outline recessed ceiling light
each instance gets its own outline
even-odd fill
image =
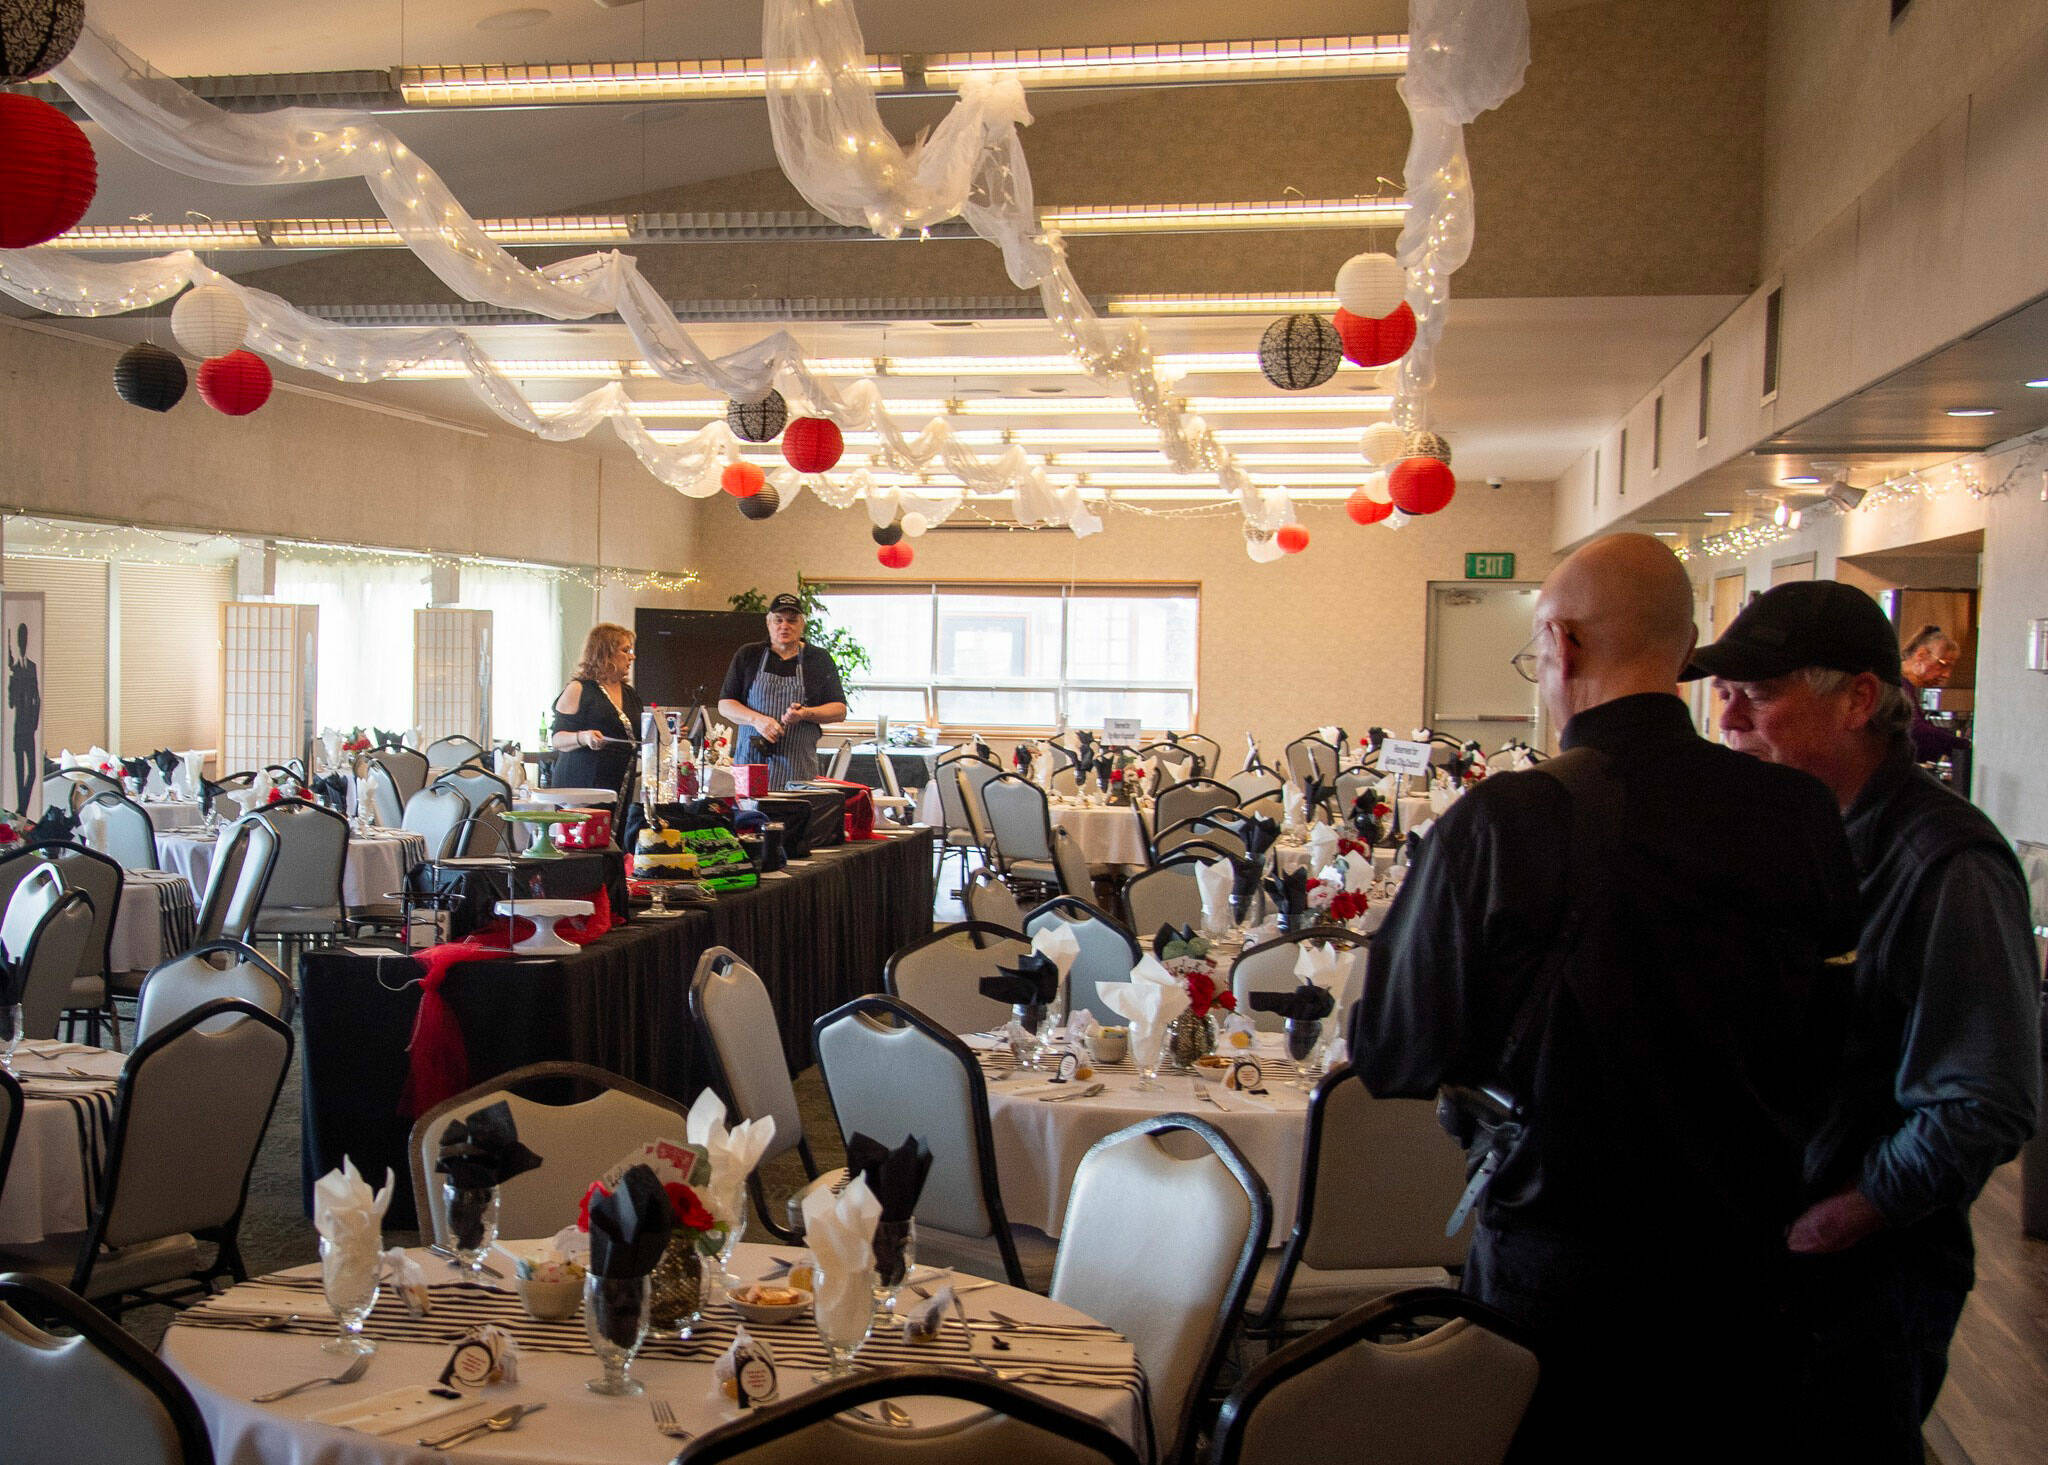
[[[1679,531],[1663,530],[1656,530],[1651,533],[1657,537],[1680,537]]]
[[[551,17],[551,10],[539,7],[525,7],[505,10],[482,18],[476,24],[476,29],[489,32],[525,29],[539,25]]]
[[[1996,409],[1976,407],[1970,408],[1948,409],[1946,414],[1952,417],[1963,418],[1986,417],[1995,415]]]
[[[2023,384],[2026,388],[2034,389],[2048,389],[2048,378],[2040,378],[2027,381]]]
[[[1732,511],[1710,510],[1702,510],[1702,516],[1706,518],[1723,518],[1732,517]]]
[[[1056,395],[1065,394],[1066,388],[1058,386],[1031,385],[1024,388],[1027,392],[1037,395]]]

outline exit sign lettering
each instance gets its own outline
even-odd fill
[[[1513,580],[1515,572],[1515,554],[1508,552],[1468,552],[1465,557],[1465,577],[1469,580]]]

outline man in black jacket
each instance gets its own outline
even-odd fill
[[[1567,749],[1598,749],[1605,832],[1590,848],[1570,849],[1575,795],[1542,771],[1498,775],[1479,784],[1440,816],[1371,950],[1368,979],[1354,1019],[1354,1062],[1375,1094],[1426,1098],[1445,1085],[1502,1085],[1524,1103],[1530,1127],[1485,1194],[1464,1287],[1534,1333],[1543,1373],[1516,1447],[1517,1459],[1767,1458],[1790,1340],[1775,1324],[1786,1264],[1784,1230],[1799,1210],[1802,1154],[1824,1111],[1848,1014],[1856,927],[1854,869],[1827,789],[1809,776],[1759,763],[1699,738],[1674,687],[1695,643],[1691,589],[1682,564],[1653,537],[1620,534],[1582,548],[1551,574],[1538,603],[1531,647],[1515,663],[1539,686]],[[1547,958],[1562,955],[1557,980],[1507,1073],[1500,1055]]]
[[[1808,1155],[1812,1202],[1790,1231],[1802,1311],[1810,1337],[1808,1417],[1825,1455],[1877,1462],[1922,1460],[1921,1427],[1945,1376],[1948,1347],[1975,1271],[1968,1210],[1989,1177],[2032,1134],[2039,1105],[2038,989],[2024,878],[2010,847],[1984,814],[1916,766],[1908,732],[1913,714],[1891,625],[1873,600],[1855,587],[1824,581],[1777,586],[1745,609],[1716,644],[1700,649],[1687,676],[1714,676],[1729,746],[1818,776],[1838,800],[1859,871],[1863,916],[1857,975],[1858,1001],[1844,1084],[1832,1118]]]

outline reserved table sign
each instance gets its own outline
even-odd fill
[[[1378,765],[1380,772],[1425,778],[1430,772],[1431,743],[1388,739],[1381,744]]]
[[[1105,718],[1102,731],[1103,742],[1107,745],[1135,746],[1139,742],[1141,734],[1141,720],[1134,718]]]

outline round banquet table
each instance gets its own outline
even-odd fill
[[[1265,1097],[1232,1093],[1187,1073],[1161,1072],[1159,1092],[1139,1092],[1136,1068],[1128,1062],[1098,1067],[1096,1077],[1107,1089],[1097,1097],[1045,1102],[1045,1097],[1089,1086],[1048,1087],[1039,1073],[1025,1073],[987,1085],[996,1164],[1007,1219],[1057,1238],[1060,1233],[1072,1180],[1083,1156],[1094,1143],[1130,1123],[1168,1112],[1191,1113],[1215,1125],[1232,1139],[1266,1182],[1272,1199],[1271,1246],[1283,1242],[1294,1221],[1306,1131],[1307,1095],[1294,1086],[1295,1071],[1278,1033],[1259,1033],[1250,1054],[1265,1068]],[[964,1036],[991,1078],[1009,1068],[1009,1056],[984,1037]],[[1223,1108],[1197,1095],[1213,1096]]]
[[[1054,801],[1049,810],[1053,827],[1067,830],[1090,866],[1144,867],[1148,862],[1143,833],[1136,813],[1129,805],[1095,805],[1067,804]]]
[[[113,972],[145,972],[172,956],[190,949],[194,942],[196,905],[191,884],[177,872],[126,869],[110,943],[109,970]]]
[[[204,815],[196,799],[167,798],[139,800],[140,805],[148,815],[155,830],[160,831],[198,827],[203,823]]]
[[[178,1314],[159,1351],[192,1392],[210,1433],[218,1465],[424,1465],[445,1457],[414,1443],[517,1401],[547,1404],[513,1431],[483,1435],[458,1448],[466,1462],[548,1462],[552,1465],[653,1465],[670,1460],[683,1443],[654,1429],[648,1401],[666,1399],[683,1427],[700,1433],[739,1415],[713,1384],[711,1362],[731,1339],[735,1315],[722,1304],[707,1310],[703,1340],[661,1344],[666,1358],[643,1351],[631,1371],[647,1388],[643,1397],[606,1398],[583,1388],[601,1369],[585,1343],[581,1317],[554,1324],[534,1322],[488,1277],[484,1290],[460,1284],[448,1263],[417,1251],[435,1295],[434,1311],[412,1323],[386,1289],[365,1327],[370,1336],[385,1334],[365,1376],[353,1384],[318,1388],[266,1406],[248,1402],[252,1396],[340,1370],[347,1360],[320,1351],[334,1327],[318,1290],[318,1267],[304,1267],[230,1291],[227,1305],[301,1312],[304,1319],[283,1332],[263,1332],[220,1315],[216,1304]],[[488,1316],[520,1338],[519,1381],[476,1390],[455,1412],[379,1435],[317,1421],[399,1388],[434,1384],[466,1322]],[[1143,1441],[1137,1372],[1125,1346],[1099,1374],[1101,1386],[1019,1382],[1059,1403],[1091,1415],[1134,1444]],[[801,1393],[822,1359],[812,1322],[806,1314],[798,1322],[748,1328],[777,1353],[780,1398]],[[1085,1316],[1043,1297],[997,1284],[970,1289],[959,1297],[970,1319],[981,1323],[997,1308],[1025,1323],[1087,1323]],[[908,1345],[878,1317],[875,1331],[857,1357],[880,1365],[927,1361],[964,1366],[966,1355],[960,1325],[950,1321],[933,1344]],[[734,1257],[735,1275],[751,1279],[792,1249],[742,1244]],[[916,1422],[928,1427],[959,1416],[966,1405],[926,1399],[907,1406]],[[510,1260],[500,1255],[495,1264],[510,1276]]]
[[[26,1096],[21,1127],[0,1195],[0,1246],[25,1247],[63,1236],[78,1240],[88,1223],[94,1198],[92,1193],[111,1128],[115,1083],[125,1060],[123,1053],[52,1041],[31,1040],[18,1047],[13,1064]],[[79,1082],[65,1070],[75,1067],[103,1078],[101,1082]]]
[[[423,835],[395,829],[372,828],[364,832],[350,832],[342,884],[343,905],[354,908],[384,903],[400,888],[407,872],[427,859],[427,844]],[[202,830],[159,832],[156,838],[159,862],[163,869],[184,875],[194,891],[205,890],[219,838]]]

